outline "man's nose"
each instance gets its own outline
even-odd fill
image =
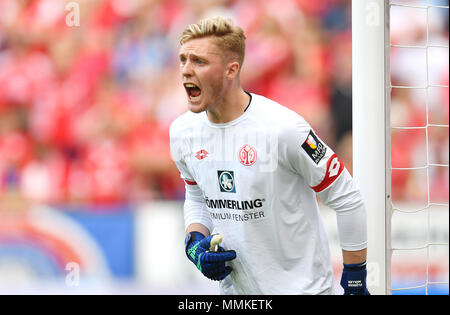
[[[181,73],[183,77],[189,77],[193,75],[193,71],[191,62],[190,61],[186,61],[182,66]]]

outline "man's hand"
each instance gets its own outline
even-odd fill
[[[209,251],[211,244],[211,240],[214,235],[206,237],[202,234],[198,232],[190,232],[186,238],[185,245],[186,245],[185,250],[187,256],[206,277],[212,280],[222,280],[229,275],[232,270],[231,266],[225,266],[225,262],[236,258],[236,252],[233,250],[225,250],[219,246],[217,252]]]
[[[366,262],[358,264],[344,264],[344,267],[340,284],[344,289],[344,295],[370,295],[366,287],[366,279],[367,273],[366,266]]]

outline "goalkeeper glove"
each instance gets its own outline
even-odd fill
[[[344,295],[370,295],[366,287],[366,279],[367,273],[366,266],[366,262],[358,264],[344,264],[344,267],[340,283],[344,290]]]
[[[185,251],[187,256],[206,277],[212,280],[222,280],[229,275],[232,270],[231,266],[226,266],[224,262],[236,259],[236,252],[233,250],[225,250],[218,245],[218,252],[210,251],[209,252],[211,239],[214,235],[206,237],[202,234],[198,232],[190,232],[187,236],[185,242]]]

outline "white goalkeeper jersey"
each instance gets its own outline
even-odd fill
[[[228,263],[234,271],[220,283],[222,294],[328,294],[332,292],[333,274],[326,233],[320,215],[316,197],[316,192],[324,203],[336,211],[340,243],[343,249],[352,251],[366,248],[366,214],[361,196],[350,175],[334,152],[316,135],[308,123],[296,113],[262,96],[251,94],[250,106],[240,117],[228,123],[218,124],[210,122],[205,112],[197,114],[188,112],[177,118],[170,127],[171,150],[172,156],[186,184],[186,200],[195,199],[195,207],[185,211],[185,225],[200,223],[208,227],[211,233],[220,233],[223,237],[222,247],[236,251],[237,258]]]

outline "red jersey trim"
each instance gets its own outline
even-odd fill
[[[327,188],[328,187],[337,179],[344,169],[344,166],[337,156],[336,152],[328,159],[327,163],[327,167],[326,171],[325,176],[321,183],[316,186],[311,187],[316,193],[320,192]]]
[[[198,184],[194,181],[192,181],[184,180],[186,184],[191,185],[196,185]]]

